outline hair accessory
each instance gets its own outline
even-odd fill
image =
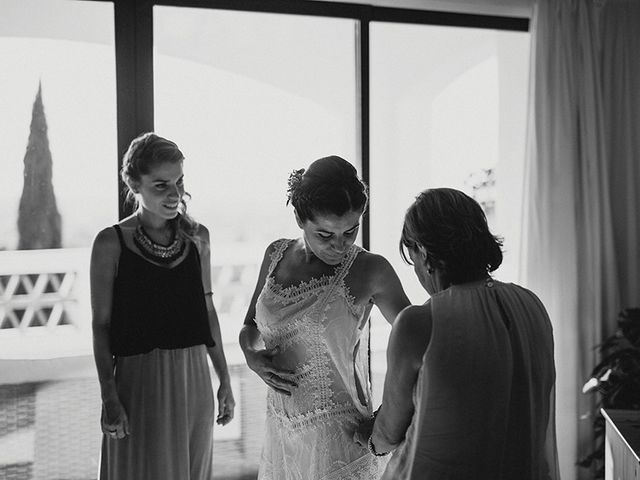
[[[305,169],[300,169],[294,170],[290,173],[288,180],[287,195],[287,204],[290,202],[296,189],[302,181],[303,174],[305,173]]]
[[[164,246],[157,243],[152,240],[139,222],[133,236],[134,244],[147,259],[165,265],[171,263],[180,257],[184,252],[186,245],[182,235],[179,235],[174,232],[174,238],[172,242],[169,246]]]

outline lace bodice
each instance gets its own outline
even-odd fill
[[[371,414],[367,351],[368,335],[367,323],[369,307],[356,304],[345,282],[351,266],[362,249],[354,244],[331,275],[325,275],[293,286],[283,287],[275,281],[274,270],[293,241],[284,239],[276,242],[264,287],[256,302],[256,323],[267,348],[280,347],[280,353],[273,361],[280,367],[294,371],[298,387],[293,389],[291,396],[282,395],[270,389],[268,395],[268,423],[285,437],[301,444],[296,434],[305,435],[313,453],[305,452],[306,446],[288,446],[303,463],[310,461],[313,465],[304,465],[311,473],[299,477],[291,474],[292,468],[284,468],[285,472],[272,471],[281,460],[270,457],[274,448],[265,446],[272,473],[260,478],[331,478],[326,473],[342,469],[339,478],[376,478],[369,476],[348,476],[346,469],[365,469],[372,476],[371,462],[365,458],[366,454],[352,440],[353,432],[359,421]],[[308,460],[322,452],[325,458]]]

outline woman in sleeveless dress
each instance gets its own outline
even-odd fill
[[[121,176],[137,206],[134,214],[98,234],[93,245],[90,274],[93,321],[94,352],[103,403],[101,422],[103,436],[99,480],[209,480],[213,478],[212,465],[214,401],[207,359],[209,354],[220,381],[217,422],[224,425],[233,418],[234,403],[217,317],[211,295],[209,235],[205,227],[198,224],[186,214],[182,168],[183,156],[176,144],[149,132],[133,140],[124,157]]]
[[[384,473],[384,480],[546,480],[559,478],[556,450],[554,392],[555,375],[552,328],[544,306],[532,292],[517,285],[500,282],[489,276],[502,262],[501,242],[490,233],[484,213],[476,201],[457,190],[443,188],[423,191],[406,213],[401,242],[401,252],[406,261],[408,255],[421,284],[431,296],[427,304],[406,308],[394,322],[387,353],[388,366],[382,403],[370,437],[364,428],[356,435],[361,444],[367,444],[375,456],[396,449]]]
[[[375,304],[390,323],[409,302],[393,269],[383,257],[366,251],[354,244],[367,200],[367,190],[353,166],[340,157],[333,156],[317,160],[306,170],[293,171],[289,179],[288,199],[294,208],[295,219],[302,232],[302,238],[276,240],[266,250],[256,287],[239,340],[249,366],[268,386],[266,431],[258,478],[262,480],[371,480],[381,476],[384,463],[368,454],[367,449],[355,443],[353,436],[358,423],[372,415],[368,366],[368,320],[371,309]]]

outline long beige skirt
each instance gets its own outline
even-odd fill
[[[131,435],[123,439],[113,439],[103,435],[99,480],[212,480],[214,399],[207,359],[207,350],[203,344],[189,348],[172,350],[154,350],[146,354],[117,358],[116,382],[119,395],[128,415]]]

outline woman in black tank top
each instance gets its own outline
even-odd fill
[[[210,480],[213,474],[212,463],[214,403],[207,357],[208,353],[219,378],[217,423],[224,425],[233,418],[234,403],[227,366],[222,346],[219,324],[211,293],[209,232],[186,214],[182,168],[183,156],[175,143],[151,133],[146,133],[133,140],[124,157],[121,175],[129,190],[127,195],[137,206],[135,213],[98,234],[94,242],[91,261],[91,293],[93,316],[94,352],[103,403],[101,423],[103,437],[99,479],[104,480],[172,480],[177,479]]]

